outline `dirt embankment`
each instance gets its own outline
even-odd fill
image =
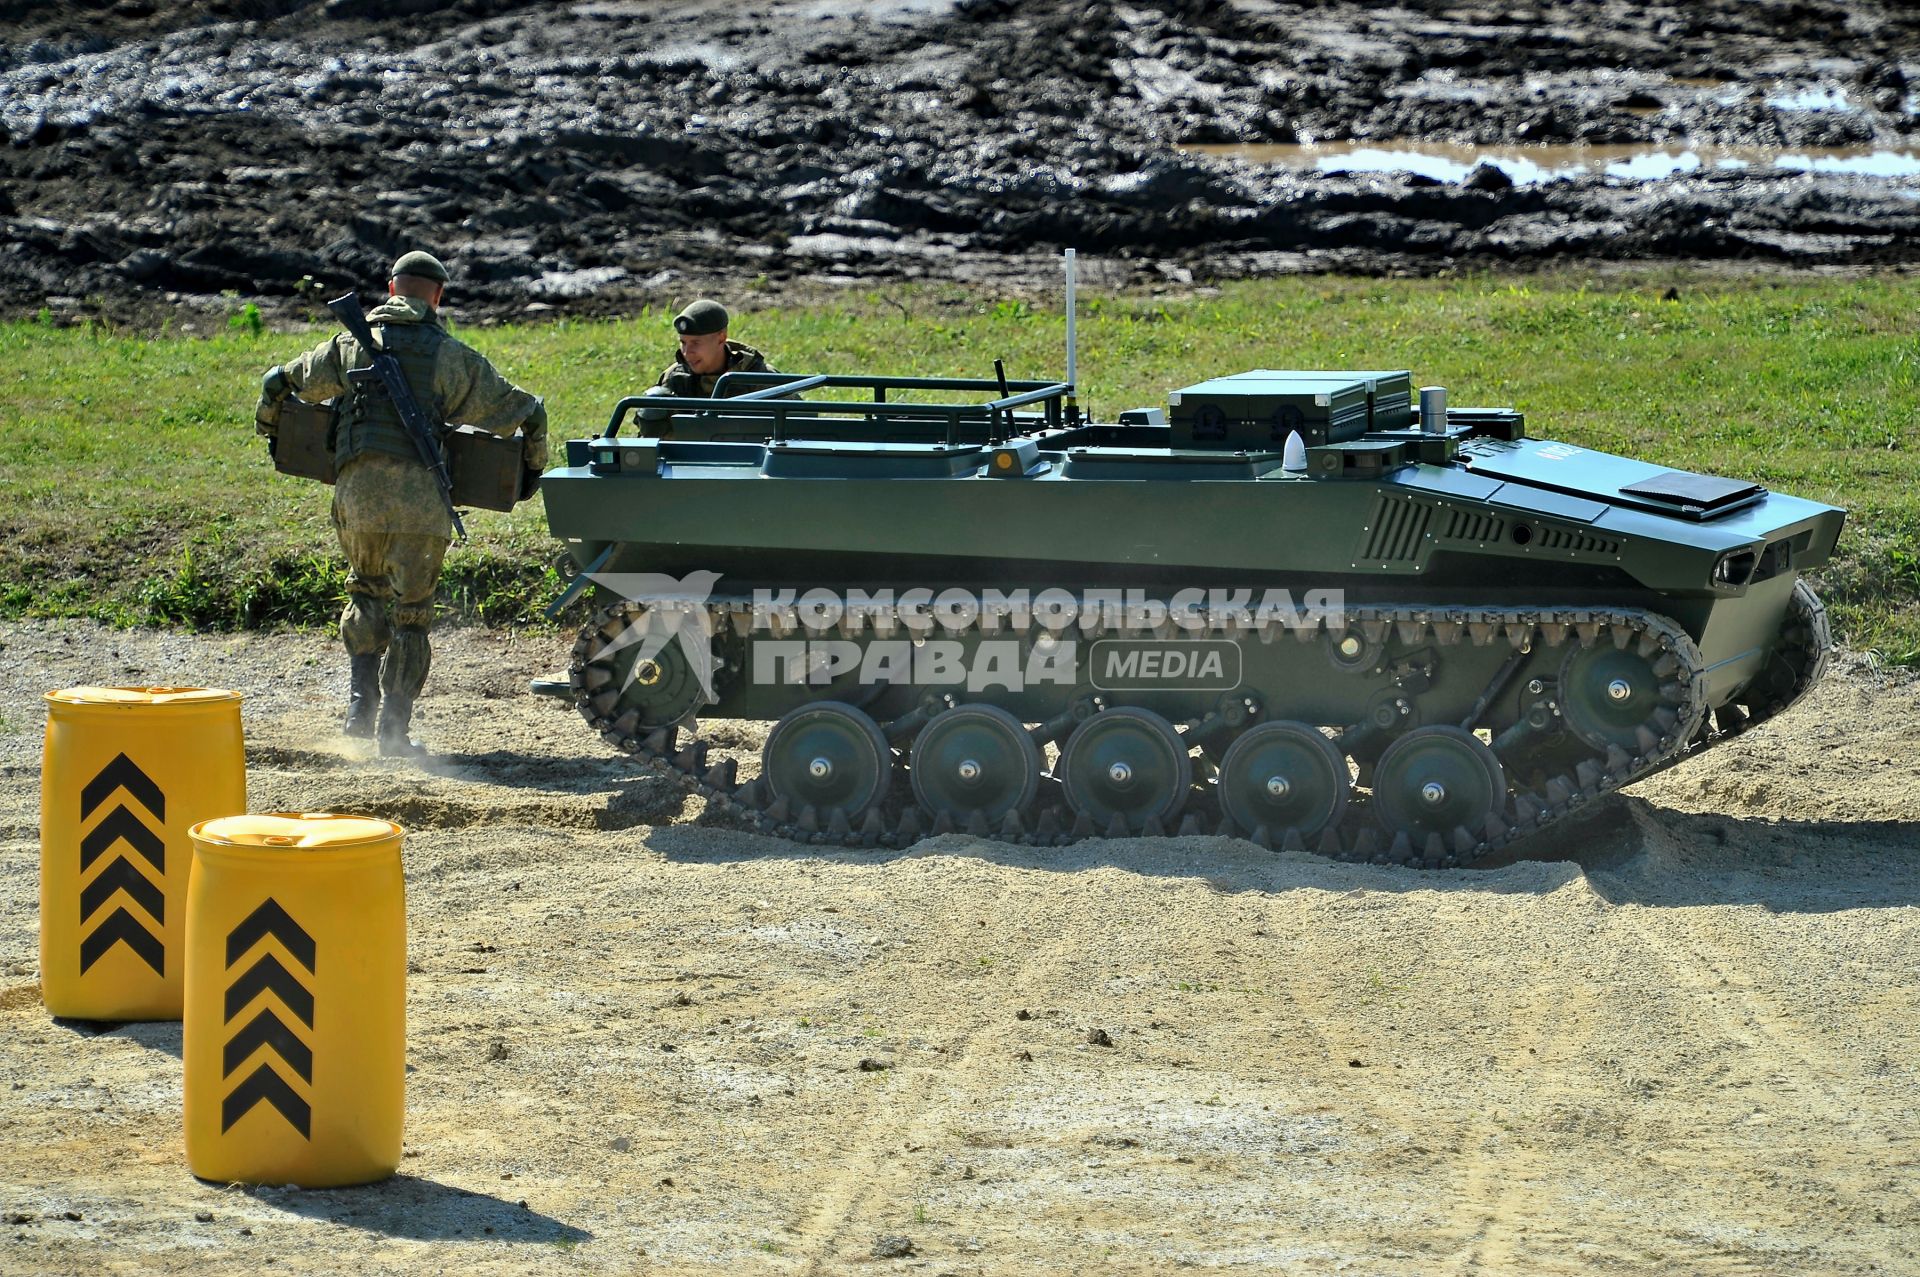
[[[861,5],[601,1],[555,8],[490,0],[353,1],[223,0],[208,4],[26,5],[15,0],[0,47],[0,310],[97,304],[111,314],[229,290],[281,300],[376,280],[400,249],[428,243],[458,264],[463,302],[483,311],[618,309],[674,291],[754,280],[1021,277],[1032,254],[1070,245],[1111,260],[1108,276],[1410,270],[1581,260],[1710,259],[1859,267],[1920,257],[1920,181],[1748,167],[1643,182],[1598,176],[1520,186],[1487,169],[1458,184],[1400,175],[1349,176],[1242,165],[1175,149],[1201,143],[1406,139],[1455,142],[1912,147],[1920,127],[1920,15],[1893,0],[1725,0],[1677,7],[1567,1],[1514,10],[1424,2],[1384,9],[1352,3],[901,0]]]
[[[1215,838],[1142,839],[1039,850],[950,835],[895,852],[805,847],[699,823],[698,806],[632,772],[565,710],[524,694],[523,679],[560,659],[560,644],[474,631],[446,633],[419,721],[443,755],[424,767],[381,765],[332,732],[342,682],[337,647],[316,636],[205,637],[15,624],[0,639],[0,1269],[10,1272],[595,1273],[1162,1273],[1182,1267],[1313,1274],[1865,1274],[1915,1271],[1920,1234],[1912,1118],[1920,1084],[1920,683],[1850,661],[1790,714],[1644,784],[1500,869],[1432,873],[1334,863]],[[217,682],[245,692],[254,806],[370,810],[408,824],[410,1105],[402,1176],[374,1188],[319,1192],[229,1189],[190,1178],[181,1152],[179,1026],[50,1023],[36,999],[36,840],[41,690],[98,680]]]

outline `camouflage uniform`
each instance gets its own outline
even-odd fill
[[[384,697],[379,732],[384,749],[397,728],[402,741],[413,702],[423,685],[432,659],[427,636],[440,569],[452,532],[451,520],[432,474],[407,443],[395,444],[393,433],[359,442],[351,397],[343,406],[332,520],[348,564],[347,599],[340,621],[341,635],[356,668],[385,654],[378,687]],[[539,399],[504,379],[484,357],[443,331],[437,313],[422,299],[393,295],[367,315],[375,330],[409,328],[406,354],[393,350],[423,411],[436,423],[468,424],[506,437],[525,424],[526,467],[536,473],[547,464],[544,407]],[[288,387],[302,399],[316,403],[349,393],[348,371],[371,366],[371,360],[351,335],[339,334],[281,368]],[[378,331],[383,346],[400,346]]]
[[[674,360],[662,373],[657,383],[674,396],[712,398],[719,379],[727,372],[777,372],[759,351],[743,344],[729,340],[726,344],[727,364],[721,373],[705,375],[696,374],[685,361],[684,356],[676,352]],[[730,393],[742,393],[754,387],[743,387],[736,390],[730,387]]]

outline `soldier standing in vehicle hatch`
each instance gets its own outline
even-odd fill
[[[702,298],[688,305],[672,322],[679,337],[678,352],[646,395],[713,399],[719,380],[728,372],[777,373],[759,350],[728,339],[729,312],[718,302]],[[664,436],[670,433],[670,413],[662,408],[643,409],[639,415],[651,432]],[[728,392],[733,395],[761,387],[741,386]]]
[[[719,378],[727,372],[777,372],[757,349],[728,339],[729,314],[720,303],[703,298],[688,305],[672,322],[680,342],[675,358],[656,383],[674,396],[712,398]]]
[[[416,755],[426,752],[409,734],[412,711],[428,674],[433,597],[453,529],[449,509],[391,400],[382,392],[350,383],[349,371],[371,366],[371,358],[350,335],[341,334],[264,375],[257,420],[260,433],[272,435],[279,405],[289,394],[314,403],[344,395],[333,446],[337,476],[331,516],[350,570],[340,632],[350,658],[350,693],[343,730],[351,736],[376,738],[381,755]],[[385,352],[395,357],[414,397],[436,428],[462,423],[506,437],[521,429],[525,437],[520,501],[536,492],[546,461],[546,412],[542,400],[504,379],[487,359],[446,332],[437,313],[450,275],[433,255],[414,250],[397,259],[391,272],[388,299],[366,316]]]

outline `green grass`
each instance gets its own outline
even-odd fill
[[[1162,403],[1167,389],[1247,367],[1409,367],[1421,382],[1448,384],[1454,405],[1513,405],[1527,412],[1530,433],[1682,467],[1740,477],[1850,508],[1838,558],[1817,579],[1846,641],[1895,661],[1920,664],[1920,440],[1914,432],[1920,279],[1728,279],[1668,273],[1590,281],[1567,275],[1428,281],[1297,279],[1230,284],[1216,293],[1178,300],[1082,294],[1081,401],[1106,419],[1122,408]],[[0,329],[0,616],[96,616],[118,623],[226,628],[327,622],[338,602],[342,573],[321,487],[275,476],[249,423],[259,373],[323,337],[324,331],[263,332],[246,318],[212,337],[139,336],[26,321]],[[1063,319],[1048,305],[937,285],[842,297],[829,306],[770,308],[741,316],[734,329],[785,369],[987,376],[999,356],[1013,378],[1060,375]],[[624,321],[560,321],[462,332],[514,379],[548,397],[555,439],[597,432],[614,400],[650,384],[670,354],[669,303]],[[474,515],[472,542],[449,555],[443,599],[454,613],[498,624],[530,624],[560,587],[538,501],[509,515]]]

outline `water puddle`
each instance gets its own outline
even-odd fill
[[[1883,177],[1920,177],[1920,150],[1872,148],[1782,149],[1734,146],[1566,145],[1522,145],[1483,147],[1408,141],[1375,142],[1351,141],[1286,145],[1202,145],[1181,149],[1258,164],[1329,173],[1411,173],[1446,182],[1460,182],[1482,161],[1499,167],[1516,183],[1534,184],[1594,175],[1645,181],[1710,170],[1770,169]]]
[[[1811,88],[1766,97],[1766,104],[1778,110],[1816,112],[1848,112],[1856,110],[1844,89],[1832,88]]]

